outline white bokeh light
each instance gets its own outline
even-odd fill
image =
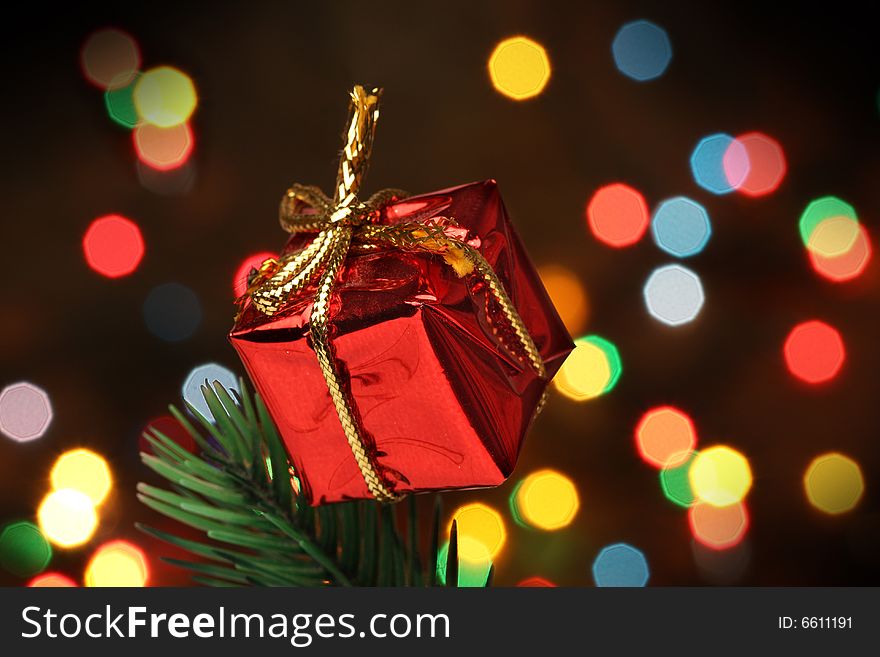
[[[703,288],[699,276],[692,271],[680,265],[674,264],[656,268],[644,286],[644,297],[649,313],[660,322],[672,326],[678,326],[694,320],[702,309],[705,299]]]
[[[231,370],[216,363],[208,363],[194,368],[187,376],[182,389],[183,398],[194,406],[203,416],[210,420],[212,416],[209,408],[205,401],[200,388],[207,381],[211,385],[218,380],[226,389],[237,391],[239,389],[237,376]]]
[[[41,437],[47,431],[53,416],[51,404],[47,393],[37,386],[27,382],[18,382],[8,386],[0,392],[0,433],[18,442],[27,442]]]

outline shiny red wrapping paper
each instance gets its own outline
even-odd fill
[[[400,200],[382,210],[381,222],[392,223],[447,216],[453,218],[495,270],[545,361],[548,380],[543,380],[508,346],[516,342],[505,338],[505,326],[476,276],[460,278],[439,255],[392,250],[350,252],[334,293],[331,311],[335,357],[347,379],[367,442],[384,481],[397,493],[495,486],[512,473],[524,437],[546,385],[574,346],[509,221],[495,182],[490,180]],[[229,336],[280,431],[302,486],[313,504],[371,497],[347,442],[310,343],[309,320],[314,290],[309,288],[277,314],[268,318],[247,302]],[[300,249],[309,238],[295,235],[284,250]]]

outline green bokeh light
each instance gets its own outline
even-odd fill
[[[809,243],[812,233],[821,222],[828,218],[844,216],[858,222],[857,214],[852,206],[839,198],[832,196],[827,196],[812,201],[803,212],[799,221],[799,230],[801,238],[806,247]]]
[[[140,74],[137,74],[128,85],[118,88],[109,88],[104,94],[105,105],[109,116],[114,122],[126,128],[131,129],[137,126],[140,122],[140,117],[135,106],[133,99],[133,91]]]
[[[689,470],[699,452],[693,451],[686,462],[678,466],[662,469],[659,476],[661,487],[666,498],[673,503],[686,509],[695,503],[696,499],[691,487],[689,479]]]
[[[8,524],[0,534],[0,567],[15,575],[22,577],[29,577],[42,571],[47,567],[52,557],[52,550],[49,543],[37,526],[29,522],[20,521]]]
[[[479,563],[459,558],[459,566],[458,587],[484,587],[491,567],[491,562],[485,563]],[[439,583],[446,585],[446,563],[449,545],[448,541],[438,550],[437,571],[437,578]]]
[[[586,343],[590,343],[602,350],[606,357],[608,362],[610,373],[610,378],[601,393],[604,394],[612,390],[616,385],[622,373],[623,368],[620,354],[617,348],[613,343],[602,337],[597,335],[590,335],[578,339],[576,342]]]

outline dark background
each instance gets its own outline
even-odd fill
[[[417,193],[490,177],[497,179],[514,222],[538,264],[557,262],[579,273],[590,297],[589,330],[615,341],[623,357],[624,374],[611,395],[579,405],[555,395],[524,447],[517,476],[543,466],[559,468],[577,480],[583,506],[573,525],[558,534],[532,533],[508,524],[508,543],[496,566],[500,585],[538,574],[567,585],[591,585],[590,564],[602,545],[625,540],[646,552],[654,585],[704,584],[693,555],[685,514],[661,495],[655,472],[637,459],[632,430],[644,409],[663,402],[679,405],[693,415],[703,444],[729,442],[749,457],[756,480],[748,501],[753,523],[739,555],[750,559],[737,583],[755,585],[859,585],[880,583],[878,500],[875,484],[880,464],[877,374],[880,283],[876,262],[859,280],[841,286],[823,282],[811,270],[797,232],[797,218],[810,199],[832,193],[852,202],[871,235],[877,235],[878,51],[873,17],[841,2],[816,11],[803,4],[775,14],[743,3],[507,2],[121,3],[65,15],[37,7],[5,24],[2,50],[2,320],[0,324],[0,386],[26,379],[46,388],[54,405],[55,420],[47,436],[24,446],[0,439],[0,521],[33,517],[54,458],[67,448],[86,444],[108,457],[116,475],[116,494],[104,509],[98,538],[129,537],[149,550],[154,584],[183,583],[187,577],[158,563],[167,549],[134,532],[134,520],[162,523],[134,499],[134,483],[149,476],[136,458],[142,426],[178,399],[182,379],[193,366],[213,360],[242,372],[225,336],[232,320],[231,278],[243,256],[283,244],[276,217],[278,199],[292,181],[332,185],[348,87],[360,81],[385,87],[384,106],[367,188],[401,187]],[[122,27],[138,39],[146,68],[168,62],[192,75],[201,98],[194,118],[196,183],[190,194],[158,197],[138,184],[129,134],[108,121],[100,92],[86,83],[79,69],[79,48],[90,32],[106,25]],[[706,250],[686,264],[701,275],[708,299],[698,322],[669,330],[646,315],[640,288],[653,267],[670,260],[646,238],[633,250],[609,250],[590,237],[583,218],[584,203],[600,185],[622,180],[642,190],[651,206],[669,196],[688,194],[708,207],[715,232]],[[690,151],[706,133],[760,130],[778,139],[786,151],[789,171],[779,191],[765,198],[713,197],[696,186],[687,167]],[[849,351],[845,370],[832,385],[815,389],[800,385],[784,370],[780,346],[791,325],[817,316],[840,328]],[[554,67],[551,82],[539,98],[516,104],[491,89],[485,63],[497,40],[522,32],[545,44]],[[114,211],[135,218],[144,233],[148,252],[137,273],[117,281],[99,277],[82,260],[81,238],[91,219]],[[853,514],[825,517],[808,507],[800,480],[813,456],[832,449],[847,453],[862,465],[867,494]],[[666,28],[675,54],[664,77],[638,85],[615,70],[609,46],[621,24],[642,17]],[[194,337],[177,345],[149,334],[142,317],[143,299],[154,286],[173,280],[198,293],[205,317]],[[447,494],[447,509],[477,498],[503,509],[515,480],[497,490]],[[52,568],[78,577],[90,550],[58,554]],[[0,572],[0,584],[19,582]]]

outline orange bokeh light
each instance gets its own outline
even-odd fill
[[[133,130],[133,137],[135,150],[140,161],[154,169],[161,171],[167,171],[178,168],[187,162],[194,148],[194,137],[188,122],[169,127],[161,127],[148,123],[142,123]]]
[[[84,43],[80,55],[80,60],[83,73],[87,80],[101,89],[108,89],[124,87],[133,80],[141,64],[141,54],[133,37],[123,31],[113,28],[105,28],[93,32]]]
[[[556,584],[545,578],[538,576],[533,576],[522,580],[515,586],[520,587],[557,587]]]
[[[864,225],[860,224],[858,234],[854,243],[845,253],[832,257],[826,256],[811,249],[807,250],[813,269],[820,275],[833,282],[844,282],[852,280],[862,274],[871,260],[872,252],[869,235]]]
[[[689,509],[688,514],[689,525],[693,536],[700,543],[712,549],[722,550],[734,547],[742,541],[748,529],[750,520],[745,504],[741,502],[723,507],[719,507],[703,502],[699,502]]]
[[[651,409],[644,414],[636,427],[635,436],[638,453],[645,462],[659,469],[679,466],[687,461],[697,444],[696,430],[690,417],[682,411],[671,406],[662,406]]]
[[[29,587],[76,587],[78,586],[74,580],[62,574],[51,572],[39,575],[31,580],[27,585]]]
[[[577,275],[567,268],[556,264],[550,264],[539,267],[540,278],[558,313],[570,334],[578,335],[584,332],[589,316],[589,301],[584,286]]]
[[[614,183],[602,187],[594,193],[587,206],[586,212],[588,225],[593,235],[600,241],[611,247],[620,248],[633,245],[639,241],[645,233],[650,223],[650,214],[646,201],[641,193],[624,183]]]

